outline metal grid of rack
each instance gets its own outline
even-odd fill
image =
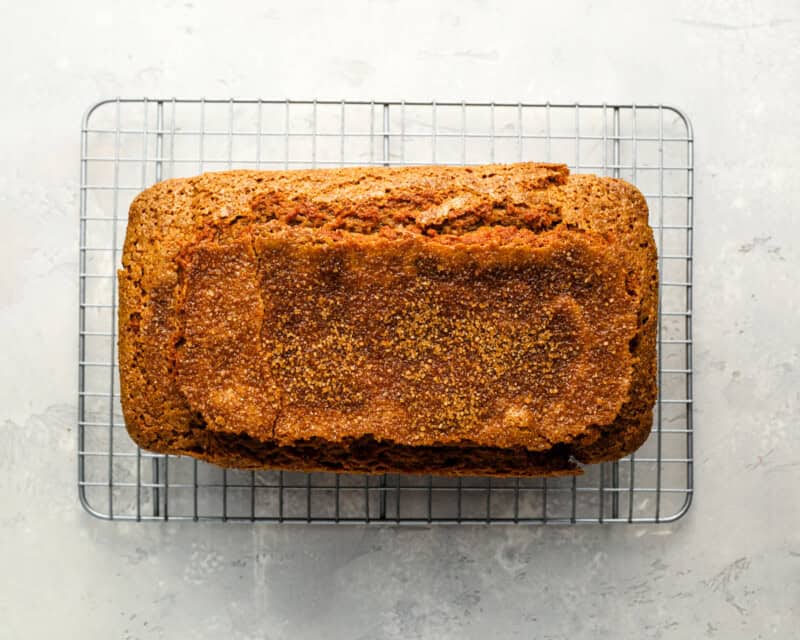
[[[378,101],[149,99],[108,99],[91,106],[82,123],[80,189],[78,486],[81,503],[91,514],[108,519],[143,520],[202,520],[400,524],[475,523],[555,524],[621,522],[651,523],[678,520],[689,508],[693,492],[692,411],[692,332],[693,133],[688,119],[675,107],[649,105]],[[660,291],[658,357],[658,396],[652,434],[640,450],[614,464],[589,465],[581,477],[548,479],[441,478],[391,474],[373,476],[225,470],[187,458],[154,454],[137,448],[127,435],[120,407],[116,341],[116,281],[129,203],[139,191],[162,179],[230,168],[286,169],[354,165],[474,164],[522,160],[566,162],[573,171],[620,177],[637,185],[646,197],[659,251]]]

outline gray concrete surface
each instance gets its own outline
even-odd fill
[[[619,2],[499,3],[471,0],[430,3],[381,0],[338,3],[165,1],[151,4],[110,2],[0,2],[0,150],[0,358],[0,638],[487,638],[794,638],[800,621],[800,340],[800,308],[793,285],[800,270],[800,154],[800,6],[791,2]],[[77,200],[79,121],[84,108],[97,98],[119,95],[448,98],[667,102],[682,106],[693,119],[696,137],[696,501],[688,516],[674,525],[637,527],[389,529],[109,523],[90,518],[78,506],[75,483]]]

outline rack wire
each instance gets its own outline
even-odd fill
[[[78,490],[83,507],[97,517],[119,520],[197,520],[404,524],[479,523],[567,524],[572,523],[651,523],[674,521],[687,512],[693,495],[692,327],[693,135],[689,119],[673,106],[655,105],[310,100],[236,100],[119,98],[97,102],[84,116],[81,133],[80,192],[78,457]],[[569,163],[571,170],[623,178],[637,185],[646,196],[659,251],[660,295],[658,326],[658,396],[652,434],[640,450],[616,463],[586,466],[583,477],[547,479],[446,478],[392,474],[374,476],[226,470],[188,458],[155,454],[139,449],[127,436],[120,406],[117,354],[116,281],[129,204],[138,192],[162,179],[230,168],[280,169],[356,165],[474,164],[525,160],[554,161]]]

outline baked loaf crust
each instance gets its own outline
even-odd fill
[[[582,464],[617,459],[636,449],[649,434],[655,397],[657,286],[656,251],[644,198],[635,187],[621,180],[570,174],[564,165],[523,163],[472,167],[359,168],[295,171],[231,171],[164,181],[142,192],[131,205],[119,284],[119,353],[122,405],[129,434],[142,447],[159,452],[186,454],[228,467],[509,476],[574,474]]]

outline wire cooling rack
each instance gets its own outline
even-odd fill
[[[108,99],[91,106],[82,122],[80,202],[78,486],[81,503],[91,514],[111,520],[203,520],[356,523],[543,523],[664,522],[676,520],[689,509],[693,492],[692,413],[692,332],[693,133],[688,119],[677,109],[661,105],[560,104],[450,102],[145,99]],[[230,168],[276,169],[355,165],[473,164],[524,160],[567,162],[573,171],[620,177],[637,185],[647,197],[659,252],[660,298],[658,333],[658,397],[652,434],[640,450],[616,463],[587,466],[582,477],[549,479],[441,478],[391,474],[373,476],[224,470],[189,458],[160,455],[138,449],[127,435],[120,407],[117,357],[116,282],[129,205],[136,193],[162,179]]]

